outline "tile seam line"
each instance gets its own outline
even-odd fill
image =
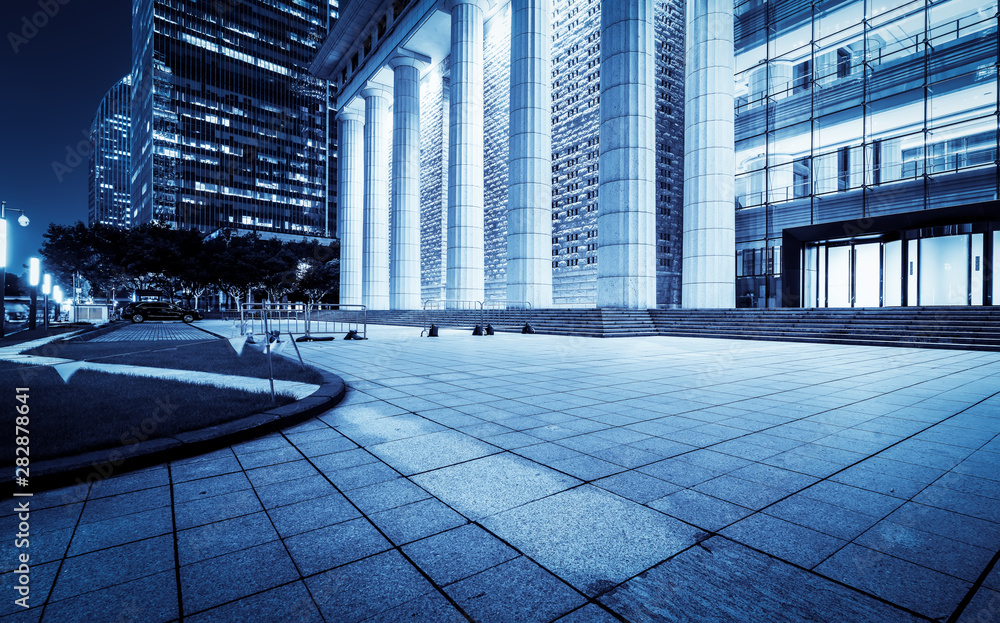
[[[40,612],[39,621],[44,620],[45,611],[51,602],[52,593],[53,593],[59,580],[72,543],[80,524],[81,519],[94,484],[92,482],[88,484],[87,493],[81,506],[79,514],[73,528],[73,531],[62,555],[59,560],[57,571],[45,600],[42,605]]]
[[[947,418],[929,426],[907,437],[902,439],[895,443],[890,445],[876,453],[845,467],[815,482],[789,494],[780,499],[773,502],[765,506],[758,510],[756,510],[749,515],[720,528],[720,531],[734,524],[754,516],[763,513],[767,509],[806,490],[823,482],[827,481],[834,476],[861,463],[870,458],[877,456],[886,450],[887,450],[910,439],[915,436],[920,434],[946,421],[963,413],[969,409],[973,408],[979,404],[999,395],[1000,395],[1000,390],[992,395],[987,397],[959,412],[952,415]],[[805,570],[809,572],[823,578],[831,580],[836,581],[821,574],[814,569],[821,565],[835,555],[841,551],[849,545],[853,544],[860,547],[866,547],[855,542],[858,537],[856,537],[848,541],[845,541],[844,545],[838,548],[834,551],[828,556],[819,562],[810,569]],[[879,552],[885,555],[899,560],[903,560],[912,564],[929,569],[930,568],[923,565],[919,565],[918,563],[914,563],[890,554],[883,552]],[[897,509],[893,509],[890,513],[882,517],[879,521],[884,521],[888,515],[895,511]],[[722,536],[725,538],[729,538],[721,534],[717,531],[712,533],[713,535],[718,536]],[[921,490],[922,491],[938,480],[936,479],[930,483]],[[773,557],[788,563],[790,564],[794,564],[789,561],[785,561],[777,556],[773,556]],[[875,595],[870,595],[880,600],[881,598]],[[930,569],[939,573],[944,573],[936,570]],[[870,594],[864,591],[859,591],[865,594]],[[932,620],[934,619],[930,619],[924,615],[920,615],[928,619]],[[912,501],[912,497],[906,500],[907,501]],[[793,522],[789,522],[795,525],[800,525]],[[955,577],[948,574],[944,574],[950,577]],[[957,578],[961,581],[965,582],[966,581],[959,578]],[[897,606],[902,608],[903,607],[896,604],[892,604]],[[801,526],[808,529],[812,529],[805,526]],[[750,546],[743,543],[740,544],[744,545],[750,547]],[[991,561],[991,565],[995,561],[996,557],[995,557],[994,561]],[[998,553],[997,557],[1000,557],[1000,553]],[[971,600],[967,593],[966,597],[967,597]],[[939,478],[945,476],[943,474]],[[893,603],[888,601],[885,603]],[[949,472],[945,472],[950,474],[950,469]],[[851,485],[844,485],[847,486],[853,486]],[[865,530],[866,533],[869,530]],[[853,589],[856,590],[861,590],[859,589]],[[843,484],[842,482],[838,484]],[[866,549],[871,549],[870,547]],[[872,551],[877,551],[876,549]],[[835,482],[837,481],[832,481]],[[713,497],[715,496],[710,496]],[[722,500],[725,501],[727,500]],[[836,538],[838,537],[833,537]],[[734,539],[729,539],[732,540]],[[735,541],[738,542],[740,541]],[[799,565],[794,565],[797,566]],[[963,600],[964,602],[964,597]]]
[[[168,481],[170,485],[170,501],[172,548],[173,548],[175,580],[176,584],[178,615],[178,619],[179,623],[183,623],[185,616],[182,591],[181,574],[181,566],[179,560],[178,532],[177,528],[174,498],[174,480],[172,470],[172,464],[168,462],[166,466],[167,470]]]
[[[726,525],[715,531],[706,530],[703,528],[694,524],[664,512],[657,509],[651,509],[664,514],[671,517],[686,524],[696,528],[710,535],[710,537],[717,536],[732,541],[739,543],[744,546],[764,554],[768,556],[795,566],[824,579],[836,582],[836,583],[841,584],[841,583],[837,581],[822,575],[812,569],[807,569],[796,564],[790,561],[787,561],[783,559],[778,557],[759,550],[751,546],[735,540],[731,538],[721,534],[721,531],[730,526],[756,515],[763,513],[767,509],[779,503],[812,487],[820,483],[828,480],[832,477],[865,461],[876,456],[882,452],[889,449],[894,446],[904,442],[915,436],[920,434],[946,421],[951,418],[959,415],[967,410],[972,408],[983,402],[984,402],[1000,394],[1000,392],[997,392],[992,395],[987,397],[959,412],[952,415],[921,430],[890,445],[876,453],[866,457],[850,465],[846,466],[824,478],[822,478],[811,484],[806,486],[801,489],[794,491],[783,497],[757,510],[753,510],[753,512],[746,516],[738,520]],[[891,602],[884,600],[880,597],[876,595],[870,595],[870,594],[850,586],[842,584],[843,585],[867,595],[869,595],[879,600],[892,605],[895,607],[901,608],[910,612],[909,610]],[[844,546],[839,548],[828,556],[823,560],[818,563],[814,567],[820,565],[848,545],[853,543],[856,538],[845,542]],[[684,550],[657,564],[661,564],[667,560],[668,560],[691,548],[689,547]],[[608,492],[612,494],[627,500],[628,499],[613,492]],[[894,556],[890,554],[884,554],[900,560],[905,560]],[[923,618],[930,620],[934,620],[924,615],[919,615]],[[1000,552],[998,552],[997,556],[991,564],[995,563],[996,558],[1000,558]],[[887,514],[878,521],[884,520],[889,515]],[[592,484],[592,481],[587,481],[582,484]],[[614,587],[608,591],[613,590],[622,584],[619,584]],[[682,454],[687,454],[694,451],[698,450],[698,449],[687,452]],[[688,490],[692,489],[691,487],[687,487],[684,489]],[[700,545],[700,542],[690,546]],[[648,508],[652,508],[644,504],[641,506],[645,506]],[[719,475],[724,475],[730,472],[726,472]],[[788,522],[796,525],[800,525],[793,522]],[[801,526],[808,529],[812,529],[805,526]],[[645,569],[643,573],[649,570],[650,569]],[[934,483],[930,483],[926,486],[929,486]],[[753,484],[753,481],[746,481],[749,482]],[[629,578],[626,582],[628,581],[633,578]],[[945,476],[943,474],[939,478]],[[727,502],[729,500],[721,500]],[[889,514],[895,510],[894,508]],[[716,496],[709,496],[714,498]],[[950,469],[949,472],[945,472],[950,474]],[[851,485],[844,485],[847,486],[853,486]],[[670,458],[676,458],[675,456]],[[708,493],[703,495],[709,495]],[[720,497],[715,499],[721,499]],[[922,564],[917,566],[923,566]],[[759,462],[754,461],[758,464]],[[916,563],[910,563],[913,564],[918,564]],[[792,469],[788,471],[793,471]],[[581,484],[577,486],[582,486]],[[905,562],[910,562],[909,560]],[[949,573],[945,575],[950,575]],[[951,623],[951,621],[948,622]]]
[[[364,511],[356,505],[354,501],[349,498],[329,477],[329,476],[313,463],[312,459],[303,453],[293,441],[287,437],[285,431],[280,432],[283,439],[298,451],[309,464],[314,469],[333,487],[336,492],[340,495],[381,535],[391,546],[393,551],[395,551],[431,585],[433,589],[445,598],[451,606],[466,619],[470,623],[474,623],[474,619],[460,607],[458,603],[419,566],[402,550],[402,546],[395,543]],[[398,474],[402,478],[414,485],[420,487],[394,468],[390,466],[359,444],[359,448],[363,449],[370,454],[380,462],[388,467]],[[342,435],[336,428],[324,422],[325,425],[335,430]],[[468,518],[460,513],[457,513],[468,522]],[[424,490],[435,499],[437,498]],[[388,611],[389,610],[385,610],[375,615]],[[299,569],[297,563],[295,568]],[[311,597],[313,592],[309,591]],[[322,617],[322,610],[319,611]],[[344,437],[349,439],[345,434]],[[284,538],[282,542],[284,546]],[[452,507],[448,506],[449,510]],[[416,599],[421,596],[413,598]]]
[[[300,569],[280,532],[274,522],[274,521],[260,497],[256,486],[250,478],[248,474],[248,470],[244,467],[243,463],[238,455],[232,450],[232,445],[227,449],[229,449],[231,455],[237,462],[240,467],[240,472],[247,480],[250,485],[250,489],[253,493],[255,498],[260,506],[261,510],[264,514],[275,533],[277,538],[289,559],[292,563],[299,577],[297,579],[284,583],[278,586],[290,585],[295,582],[304,580],[305,578]],[[322,611],[317,603],[311,591],[309,590],[307,585],[303,582],[310,599],[315,607],[317,612],[319,612],[321,617],[326,618],[322,615]],[[260,543],[250,547],[254,547],[275,541],[269,541],[264,543]],[[262,593],[277,587],[275,586],[258,592]],[[282,436],[288,443],[292,443],[284,435],[282,432]],[[223,604],[217,604],[211,608],[215,608]],[[240,516],[249,516],[256,513],[248,513],[250,514]],[[217,557],[211,557],[205,560],[210,560]],[[181,568],[178,565],[178,575]],[[242,598],[238,598],[231,601],[236,601]],[[179,574],[178,576],[178,583],[179,581]],[[210,607],[205,610],[211,609]]]
[[[743,439],[759,433],[766,432],[787,425],[802,421],[818,415],[827,414],[844,407],[838,407],[836,408],[830,408],[823,411],[798,418],[791,419],[785,422],[754,431],[748,432],[742,435],[721,441],[702,447],[696,447],[693,449],[668,458],[675,458],[689,454],[701,450],[710,449],[722,444],[732,441]],[[819,482],[838,474],[843,471],[879,454],[892,447],[926,431],[952,418],[957,416],[974,407],[1000,394],[1000,392],[996,392],[981,399],[977,402],[956,413],[953,414],[907,437],[902,438],[896,442],[879,450],[879,451],[851,464],[846,466],[842,469],[837,471],[822,479]],[[951,376],[951,374],[943,376],[938,376],[931,379],[925,379],[913,384],[893,390],[893,392],[915,387],[925,382],[937,380]],[[794,447],[797,448],[810,443],[815,443],[822,440],[837,434],[838,433],[830,433],[812,442],[803,442]],[[865,399],[856,401],[844,406],[849,406],[858,404],[864,402],[869,399]],[[672,417],[675,415],[682,415],[685,413],[692,413],[700,410],[685,411],[678,414],[674,414],[670,416],[663,416],[666,417]],[[864,421],[867,422],[880,417],[888,417],[886,416],[876,416]],[[719,450],[712,450],[730,456],[735,456]],[[981,364],[968,369],[972,369],[990,364]],[[808,476],[813,476],[810,474],[806,474],[792,470],[787,470],[796,473],[802,473]],[[892,412],[894,413],[909,407],[903,407]],[[727,406],[734,403],[723,403],[725,404],[715,406]],[[767,394],[764,396],[779,394],[782,392],[777,392],[772,394]],[[773,503],[772,505],[783,500],[784,498]],[[752,461],[755,463],[760,463],[760,461]],[[846,427],[846,429],[850,429],[854,427]],[[786,452],[794,450],[794,448],[786,451]],[[720,476],[730,472],[724,472]],[[793,493],[789,495],[793,495],[799,491]],[[832,446],[823,446],[826,447],[836,447]],[[736,457],[740,459],[745,457]],[[684,442],[676,442],[680,444]],[[854,378],[852,377],[844,377],[847,378]],[[780,452],[775,454],[782,454]],[[764,510],[762,507],[761,511]],[[818,483],[813,483],[814,485]]]
[[[945,623],[957,623],[965,610],[974,598],[993,569],[1000,561],[1000,550],[998,550],[962,599],[952,614]]]

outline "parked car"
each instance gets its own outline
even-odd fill
[[[122,317],[130,320],[134,323],[140,323],[146,320],[180,320],[187,323],[203,319],[203,314],[196,310],[186,309],[173,304],[162,302],[139,302],[126,305],[122,312]]]

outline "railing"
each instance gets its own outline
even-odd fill
[[[299,336],[308,339],[330,339],[336,335],[349,333],[353,331],[362,339],[367,339],[367,308],[363,305],[318,304],[310,305],[303,303],[245,303],[240,305],[240,335],[255,334],[264,335],[266,331],[277,331],[293,336]]]
[[[482,326],[492,325],[497,330],[518,330],[531,320],[532,306],[530,302],[524,301],[494,300],[483,301]]]
[[[423,302],[423,307],[425,331],[429,332],[432,324],[438,328],[469,329],[476,325],[483,329],[490,324],[496,330],[520,328],[529,321],[532,307],[528,301],[511,301],[499,299],[481,301],[473,300],[428,299]]]

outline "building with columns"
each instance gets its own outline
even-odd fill
[[[877,307],[925,305],[990,305],[1000,294],[994,249],[1000,242],[1000,201],[996,0],[895,0],[880,4],[849,0],[697,0],[677,1],[354,2],[347,7],[310,69],[338,85],[341,128],[350,128],[356,145],[340,145],[356,159],[340,158],[345,283],[355,284],[350,301],[412,309],[413,266],[419,265],[420,299],[521,301],[534,307]]]
[[[683,141],[683,12],[680,0],[615,2],[554,0],[369,2],[355,0],[342,6],[341,14],[310,70],[336,85],[338,118],[338,227],[342,248],[341,303],[364,303],[373,309],[417,309],[429,298],[461,303],[500,299],[515,307],[591,306],[638,308],[680,305]]]

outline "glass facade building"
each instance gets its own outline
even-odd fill
[[[738,306],[870,307],[910,305],[990,305],[998,299],[994,249],[1000,246],[1000,208],[998,204],[998,49],[996,0],[823,0],[735,0],[735,49],[736,249]]]
[[[88,224],[101,223],[118,227],[130,227],[130,144],[131,76],[126,76],[111,88],[103,99],[94,117],[90,132]]]
[[[335,181],[331,176],[329,118],[330,87],[306,71],[337,13],[337,3],[330,0],[297,0],[293,2],[230,0],[199,2],[179,0],[135,0],[133,4],[133,53],[131,221],[137,224],[158,220],[179,228],[195,228],[208,233],[223,227],[268,233],[336,237]]]

